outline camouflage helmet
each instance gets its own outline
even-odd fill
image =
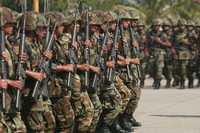
[[[8,24],[15,24],[16,22],[16,20],[13,14],[11,9],[4,7],[0,7],[0,13],[3,14],[3,25]]]
[[[103,12],[99,11],[95,11],[89,14],[90,20],[89,24],[90,22],[90,25],[101,25],[102,23],[101,19],[103,15]]]
[[[190,20],[189,20],[186,25],[189,26],[194,26],[195,25],[194,21]]]
[[[59,12],[48,12],[46,15],[47,21],[49,19],[51,24],[55,24],[56,22],[57,26],[62,25],[66,22],[67,22],[66,18],[65,18],[64,14],[63,14]]]
[[[178,26],[186,25],[186,20],[184,19],[179,19],[177,23]]]
[[[45,16],[44,16],[40,14],[37,16],[36,22],[36,26],[39,27],[47,27],[47,22]]]
[[[157,25],[161,25],[162,23],[160,19],[155,19],[152,23],[152,25],[157,26]]]
[[[34,12],[30,11],[31,12],[26,12],[26,14],[25,14],[24,14],[19,18],[20,20],[19,19],[20,26],[23,26],[24,19],[25,15],[26,15],[26,19],[25,30],[30,31],[32,31],[36,29],[37,14],[38,13]]]

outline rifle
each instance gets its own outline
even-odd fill
[[[17,67],[18,70],[16,75],[18,80],[23,81],[23,77],[24,73],[22,72],[23,68],[23,64],[20,57],[21,56],[24,54],[25,44],[25,33],[26,21],[26,17],[27,3],[26,2],[28,1],[24,0],[24,11],[23,11],[24,13],[23,26],[21,38],[20,52],[19,56],[18,60],[19,59]],[[17,110],[20,110],[21,100],[20,102],[21,98],[21,94],[19,88],[17,91],[16,102],[15,106]]]
[[[77,25],[76,27],[77,23],[77,11],[75,15],[74,27],[72,35],[73,35],[71,42],[70,48],[69,51],[69,63],[71,64],[75,64],[76,62],[75,55],[74,51],[73,46],[75,46],[77,33]],[[67,87],[71,88],[72,86],[72,78],[71,80],[72,76],[72,72],[68,72],[67,81]]]
[[[2,8],[1,19],[1,55],[4,51],[5,53],[5,34],[3,28],[3,22],[4,24],[3,19],[3,10]],[[6,80],[8,76],[7,73],[7,65],[6,61],[2,58],[1,59],[1,67],[2,69],[1,73],[2,79]],[[2,107],[2,111],[5,111],[6,107],[6,89],[2,88],[1,89],[2,97],[2,101],[1,105],[2,103],[1,109]]]
[[[121,38],[123,45],[122,43],[124,56],[125,59],[128,58],[129,45],[128,47],[129,44],[128,43],[124,43],[123,40],[123,32],[124,28],[123,30],[123,25],[120,25],[120,31],[121,29],[120,35],[121,33]],[[130,65],[126,65],[127,74],[129,82],[130,81],[133,79],[133,78],[131,74],[130,67]]]
[[[49,65],[49,60],[45,57],[43,55],[43,57],[40,62],[39,67],[41,69],[40,72],[48,74],[47,68]],[[45,51],[50,51],[52,47],[54,39],[54,36],[57,24],[55,22],[52,33],[51,32],[51,36],[49,40]],[[41,85],[42,81],[37,81],[33,90],[32,94],[32,98],[37,99],[39,94],[40,93],[38,93],[40,85]]]
[[[90,54],[90,50],[88,46],[85,46],[84,51],[84,55],[85,63],[88,64],[90,63],[89,58]],[[86,12],[86,36],[85,40],[89,40],[89,18],[88,9]],[[85,83],[84,84],[87,89],[89,86],[89,74],[86,70],[85,72],[85,82],[84,80]]]
[[[131,39],[131,43],[135,43],[136,41],[136,39],[134,35],[133,30],[130,24],[129,28],[130,32],[131,36],[130,34]],[[139,58],[139,50],[134,46],[132,47],[133,57],[135,58]],[[136,67],[138,78],[142,78],[141,77],[140,65],[137,64],[135,65]]]
[[[99,67],[101,67],[103,63],[103,57],[102,57],[104,53],[104,49],[106,45],[109,33],[109,30],[108,25],[107,23],[107,27],[105,35],[103,40],[102,47],[100,53],[97,57],[96,60],[98,68]],[[98,78],[98,74],[95,74],[93,80],[91,87],[93,89],[95,89],[97,85]]]
[[[115,33],[113,45],[111,53],[111,59],[114,63],[117,59],[117,57],[116,46],[118,42],[119,27],[120,21],[119,17],[118,16],[117,23]],[[108,68],[107,73],[108,74],[107,77],[108,81],[110,82],[114,81],[113,80],[114,75],[113,68]]]

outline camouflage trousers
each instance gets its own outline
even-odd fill
[[[101,117],[101,122],[104,123],[105,123],[110,126],[112,125],[115,119],[121,111],[122,109],[121,110],[122,104],[122,99],[120,94],[114,85],[115,84],[104,84],[101,89],[100,95],[100,99],[102,103],[103,107],[103,111]]]
[[[178,69],[179,67],[178,75],[180,80],[182,81],[186,80],[187,76],[187,70],[188,60],[178,60]]]
[[[102,105],[100,100],[97,94],[97,92],[93,93],[89,93],[89,96],[91,100],[94,107],[94,114],[91,125],[90,126],[89,131],[87,132],[94,133],[95,131],[100,118],[100,116],[102,112]]]
[[[25,124],[22,119],[21,116],[20,112],[18,112],[12,115],[9,115],[6,120],[7,125],[8,125],[12,132],[14,132],[19,133],[17,132],[22,133],[26,133],[27,132]]]
[[[12,133],[11,129],[10,128],[6,122],[5,119],[5,117],[3,113],[4,112],[0,112],[0,133]]]
[[[41,96],[38,101],[34,102],[31,106],[31,108],[29,112],[28,111],[28,116],[24,116],[26,117],[26,122],[27,128],[29,132],[40,133],[54,133],[55,127],[55,119],[52,110],[51,106],[51,102],[48,100],[43,100]]]
[[[128,103],[124,112],[125,113],[132,116],[134,113],[136,109],[137,108],[141,93],[141,90],[138,86],[138,84],[135,80],[128,82],[127,81],[122,78],[124,77],[120,78],[122,79],[124,83],[129,89],[131,94],[130,99]]]
[[[89,131],[93,118],[94,114],[94,107],[87,92],[88,91],[81,91],[81,80],[79,76],[80,75],[75,75],[74,80],[74,86],[72,90],[72,103],[74,108],[75,118],[75,131],[73,132],[77,133],[81,132],[85,132]]]
[[[125,110],[128,103],[130,99],[131,93],[127,86],[124,84],[122,79],[117,75],[115,78],[114,84],[119,93],[120,93],[122,101],[122,107],[121,105],[122,110],[121,108],[122,111],[120,112],[124,112],[124,110]]]
[[[58,99],[54,104],[53,109],[56,120],[56,132],[61,133],[72,133],[73,131],[74,125],[74,121],[75,117],[74,113],[70,100],[71,100],[70,96],[63,96],[63,97]]]

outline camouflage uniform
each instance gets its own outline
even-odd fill
[[[180,81],[180,87],[181,89],[185,88],[185,81],[187,77],[187,70],[188,60],[190,59],[190,55],[189,48],[190,46],[186,31],[185,32],[185,28],[184,24],[178,24],[180,25],[179,29],[180,28],[178,33],[177,33],[175,37],[176,49],[178,54],[178,58],[177,61],[179,69],[179,76],[178,74]]]
[[[6,108],[4,114],[1,111],[1,120],[0,124],[1,132],[7,132],[5,133],[14,132],[20,132],[25,133],[26,131],[26,127],[23,121],[22,121],[20,112],[17,110],[16,109],[14,105],[15,105],[16,95],[16,89],[9,86],[9,87],[6,92]],[[15,34],[9,35],[7,35],[4,31],[5,35],[4,37],[5,45],[5,51],[8,55],[8,61],[6,65],[7,71],[7,75],[9,80],[15,80],[16,64],[15,65],[16,61],[17,55],[14,51],[14,47],[12,43],[14,43],[15,40],[9,38]],[[15,22],[14,17],[11,10],[7,8],[3,7],[1,7],[1,12],[3,15],[3,24],[4,28],[9,27],[14,27]]]
[[[73,132],[74,122],[75,117],[73,109],[71,103],[72,98],[71,97],[71,88],[70,88],[66,85],[67,77],[67,73],[65,72],[52,72],[52,79],[50,84],[50,88],[51,92],[50,91],[52,101],[53,103],[53,108],[57,123],[57,131],[60,132],[71,133]],[[63,34],[58,38],[53,46],[53,54],[54,56],[52,60],[53,65],[63,65],[68,63],[67,60],[69,48],[69,42],[70,36],[65,34]]]
[[[36,100],[31,97],[32,91],[34,87],[36,82],[37,81],[32,78],[28,77],[27,76],[25,85],[26,89],[26,93],[25,91],[24,96],[23,111],[22,109],[24,119],[28,129],[28,131],[33,132],[43,133],[44,132],[50,133],[54,132],[55,126],[55,119],[52,110],[52,106],[51,102],[48,97],[47,82],[48,79],[43,80],[39,87],[39,96]],[[40,20],[39,19],[43,16],[34,16],[36,15],[31,12],[27,14],[27,20],[26,29],[27,33],[29,33],[27,37],[26,35],[25,45],[25,51],[27,54],[29,58],[29,60],[26,64],[27,68],[25,69],[37,72],[40,70],[39,66],[41,58],[42,55],[43,57],[43,50],[44,40],[37,40],[35,36],[31,36],[30,32],[31,33],[34,29],[35,31],[36,26],[43,26],[39,24]],[[45,19],[41,19],[44,25],[44,23]]]
[[[149,36],[150,46],[149,44],[150,48],[149,47],[150,51],[150,54],[153,58],[153,62],[152,62],[154,66],[153,65],[154,70],[153,68],[154,76],[153,74],[154,82],[154,87],[155,89],[159,89],[160,87],[160,83],[163,77],[162,75],[163,75],[164,62],[164,58],[166,54],[166,50],[165,52],[166,47],[159,43],[156,39],[160,39],[160,40],[164,41],[166,40],[166,36],[164,36],[160,30],[161,29],[152,29],[152,32],[151,30],[149,34],[148,38]],[[153,25],[155,28],[159,28],[157,27],[160,26],[160,23],[158,19],[157,21],[153,23],[155,24]]]

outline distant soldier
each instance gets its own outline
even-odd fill
[[[185,81],[187,77],[187,69],[188,61],[190,58],[190,53],[189,49],[191,45],[190,41],[189,43],[189,37],[188,39],[187,32],[185,26],[184,20],[180,21],[178,23],[179,28],[178,31],[175,36],[176,49],[178,56],[177,62],[178,64],[179,70],[178,68],[179,72],[179,76],[178,74],[180,81],[180,89],[184,89],[185,87]]]

